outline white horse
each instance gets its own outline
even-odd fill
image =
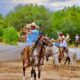
[[[58,47],[54,46],[50,47],[47,47],[45,51],[47,60],[49,59],[47,58],[52,55],[54,60],[54,69],[58,70],[59,62],[59,52]],[[50,56],[48,56],[48,55],[49,55]]]
[[[46,61],[48,61],[50,56],[52,55],[51,51],[51,47],[47,46],[45,49],[45,51]]]
[[[70,61],[70,70],[75,65],[75,62],[76,62],[76,56],[77,56],[76,50],[75,49],[66,49],[65,52],[66,53],[66,58],[68,58],[69,61]],[[67,61],[65,63],[67,62]],[[67,60],[67,59],[66,59]]]
[[[47,47],[45,51],[46,55],[50,55],[50,57],[52,53],[54,60],[54,68],[58,69],[59,63],[59,51],[58,47],[54,46],[50,47]],[[70,64],[70,68],[71,70],[74,65],[75,65],[76,59],[77,54],[75,49],[66,49],[64,53],[64,59],[66,57],[68,59],[65,60],[65,65],[67,61],[66,60],[68,60],[68,61]],[[49,57],[47,56],[46,56],[47,58]]]

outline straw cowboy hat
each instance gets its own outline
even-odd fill
[[[39,26],[38,26],[33,22],[28,24],[24,27],[28,28],[35,27],[37,29],[39,29]]]
[[[64,40],[65,38],[65,36],[62,36],[61,39]]]
[[[65,36],[60,37],[63,39],[65,39]]]

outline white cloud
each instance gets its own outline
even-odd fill
[[[74,5],[78,5],[79,7],[80,3],[80,0],[13,0],[12,2],[15,4],[31,4],[36,5],[34,4],[43,5],[49,8],[57,8],[55,10],[61,9],[65,7],[70,7]]]
[[[27,4],[31,4],[36,5],[34,4],[43,5],[49,9],[53,11],[60,10],[64,8],[65,7],[70,7],[74,5],[79,6],[80,6],[80,0],[0,0],[0,13],[5,14],[9,13],[12,9],[13,10],[15,9],[13,8],[19,4],[23,4],[21,5]]]
[[[25,3],[32,4],[42,4],[46,2],[48,0],[13,0],[13,3],[18,3],[27,4]]]
[[[67,0],[63,2],[59,2],[51,3],[51,4],[56,7],[59,6],[67,6],[65,7],[75,5],[80,2],[80,0],[68,0],[67,2]]]
[[[74,5],[79,6],[80,6],[80,0],[65,0],[60,2],[58,1],[53,2],[49,3],[46,3],[46,6],[50,9],[56,11],[54,10],[59,10],[64,8],[65,7],[70,7]]]

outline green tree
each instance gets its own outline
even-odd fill
[[[20,28],[23,27],[28,23],[34,22],[40,26],[41,28],[46,29],[45,27],[48,27],[50,24],[50,13],[45,7],[41,6],[34,5],[36,6],[31,5],[27,5],[23,6],[20,5],[16,7],[14,11],[15,12],[11,12],[6,16],[5,21],[6,24],[8,21],[9,25],[16,26],[14,27],[18,30],[22,29]]]
[[[16,7],[15,10],[10,12],[5,18],[3,26],[5,27],[10,26],[15,26],[15,29],[18,30],[19,30],[23,27],[28,23],[34,22],[38,25],[40,26],[40,31],[41,29],[44,33],[45,35],[46,33],[51,37],[57,38],[57,32],[58,32],[62,31],[65,35],[67,33],[71,34],[72,39],[73,39],[76,33],[80,34],[80,17],[79,19],[80,15],[80,7],[73,6],[71,7],[65,8],[61,10],[59,10],[55,12],[51,12],[43,6],[34,5],[36,6],[30,5],[26,5],[24,6],[20,5]]]
[[[74,37],[76,33],[80,34],[80,17],[79,19],[80,13],[80,7],[71,6],[73,7],[69,8],[71,7],[67,8],[62,9],[64,10],[57,11],[52,14],[52,20],[51,25],[52,23],[52,28],[53,32],[55,29],[57,33],[57,31],[62,31],[65,35],[67,33],[71,34],[72,39],[74,39]]]
[[[3,41],[8,44],[13,44],[11,45],[16,44],[17,44],[18,40],[18,34],[14,27],[9,27],[5,29],[4,32],[3,37]]]

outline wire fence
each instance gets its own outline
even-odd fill
[[[13,46],[6,46],[0,45],[0,60],[4,60],[3,59],[7,60],[8,58],[11,59],[15,59],[13,60],[18,59],[22,58],[21,57],[21,53],[24,48],[25,48],[26,44],[21,44],[23,45]],[[80,60],[80,49],[78,47],[77,49],[75,48],[72,49],[76,49],[77,55],[77,59]]]
[[[0,50],[0,53],[7,52],[8,50],[8,52],[12,50],[14,51],[15,50],[22,48],[23,50],[24,46],[19,46],[17,47],[11,48],[3,50]]]
[[[4,61],[11,60],[9,61],[13,60],[17,60],[21,59],[21,53],[22,51],[26,46],[25,42],[24,44],[20,44],[17,46],[4,45],[0,45],[0,61]]]

